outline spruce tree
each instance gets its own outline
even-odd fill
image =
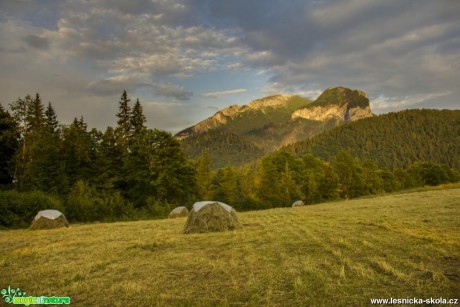
[[[135,137],[141,134],[144,129],[146,129],[145,122],[146,124],[146,118],[143,113],[143,109],[140,103],[139,99],[137,99],[132,110],[131,123],[131,128]]]
[[[35,99],[31,100],[29,100],[29,104],[27,108],[27,114],[26,116],[27,120],[28,130],[33,132],[36,133],[40,133],[41,128],[43,128],[45,123],[45,119],[44,106],[41,101],[40,95],[37,92]]]
[[[117,122],[116,134],[117,136],[117,145],[120,146],[123,153],[125,156],[129,151],[129,141],[131,129],[131,109],[129,105],[130,99],[128,98],[126,90],[125,90],[122,95],[119,102],[119,111],[116,115],[118,119]]]
[[[57,121],[57,116],[51,102],[49,102],[47,107],[45,111],[46,123],[47,128],[48,128],[51,133],[55,133],[57,131],[59,124],[58,119]]]

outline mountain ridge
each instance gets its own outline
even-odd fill
[[[210,117],[196,124],[177,133],[175,137],[180,140],[186,153],[192,158],[199,156],[201,151],[218,152],[220,156],[225,154],[225,148],[234,155],[240,154],[249,158],[257,158],[260,154],[276,150],[282,147],[308,138],[347,122],[374,116],[370,108],[369,100],[364,92],[343,87],[327,88],[315,101],[296,95],[274,95],[254,100],[244,105],[232,105],[220,110]],[[215,159],[219,161],[236,161],[232,158],[223,158],[216,155]],[[253,155],[248,155],[244,151],[250,148]],[[218,162],[217,166],[224,166],[227,164]],[[247,162],[237,159],[241,163]]]
[[[234,104],[224,108],[215,113],[214,115],[196,124],[177,133],[175,137],[180,140],[184,139],[192,135],[205,132],[210,129],[217,128],[228,123],[232,119],[236,116],[255,110],[258,110],[264,112],[266,108],[280,108],[287,105],[286,104],[289,100],[295,97],[301,97],[297,95],[284,95],[278,94],[254,100],[247,104],[241,106]]]

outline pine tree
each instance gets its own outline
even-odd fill
[[[32,156],[34,157],[30,167],[33,168],[33,187],[43,191],[52,192],[57,192],[57,187],[61,172],[61,163],[60,136],[58,132],[59,123],[57,119],[57,116],[50,101],[44,113],[44,124],[35,140],[35,144],[31,149]]]
[[[145,124],[146,122],[146,118],[143,113],[143,109],[140,103],[139,99],[137,99],[132,110],[131,123],[131,128],[133,132],[133,135],[136,136],[140,135],[146,128]]]
[[[131,122],[131,109],[129,105],[130,100],[127,95],[126,91],[124,91],[120,99],[119,104],[119,111],[116,115],[118,119],[117,122],[117,127],[115,131],[117,138],[117,145],[119,145],[124,156],[129,152],[129,142],[132,123]]]
[[[117,141],[114,129],[111,127],[107,127],[106,131],[101,135],[96,155],[96,160],[98,165],[99,171],[94,179],[97,187],[102,190],[112,190],[120,188],[123,162],[121,148],[117,145]]]
[[[57,121],[57,116],[51,103],[50,101],[45,111],[46,121],[46,125],[51,133],[55,133],[57,131],[59,124],[58,119]]]
[[[45,119],[44,106],[41,101],[40,95],[37,92],[35,99],[29,101],[29,104],[27,108],[27,113],[26,115],[28,127],[27,127],[29,131],[36,132],[40,133],[42,128],[43,128],[45,123]]]
[[[88,178],[94,179],[93,165],[94,161],[93,162],[94,153],[92,152],[91,137],[87,130],[87,126],[82,117],[79,119],[75,118],[71,125],[63,129],[63,139],[61,145],[61,152],[64,169],[65,178],[62,183],[60,190],[64,192],[68,192],[68,190],[77,180],[88,180]]]

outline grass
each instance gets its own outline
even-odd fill
[[[460,291],[460,188],[449,188],[330,203],[296,208],[283,208],[238,214],[240,220],[247,227],[236,231],[206,234],[181,234],[186,218],[104,224],[76,225],[69,229],[42,231],[14,230],[0,232],[0,288],[17,287],[34,296],[70,296],[73,305],[82,306],[100,305],[109,306],[213,306],[217,305],[250,306],[266,305],[275,306],[370,306],[370,298],[458,298]]]

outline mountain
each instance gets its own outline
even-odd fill
[[[311,104],[297,110],[292,113],[292,118],[300,118],[323,121],[331,119],[335,119],[339,121],[353,121],[373,116],[369,104],[369,100],[364,92],[357,90],[353,90],[342,87],[338,87],[334,88],[329,88],[325,91]]]
[[[295,95],[275,95],[255,100],[245,105],[233,105],[219,111],[215,114],[193,126],[183,130],[174,136],[180,140],[186,153],[192,158],[197,157],[207,150],[211,159],[213,168],[221,167],[227,165],[236,165],[254,160],[265,153],[308,138],[347,122],[373,116],[369,105],[369,101],[364,92],[341,87],[327,89],[314,101]]]
[[[311,101],[302,97],[293,95],[275,95],[253,101],[246,105],[241,106],[237,105],[230,106],[219,111],[212,116],[193,126],[179,132],[175,135],[180,140],[214,129],[220,128],[224,130],[233,131],[239,134],[244,134],[260,128],[267,124],[284,122],[289,120],[293,111],[308,105]]]
[[[298,143],[289,145],[282,149],[300,156],[307,153],[311,153],[326,160],[330,160],[342,149],[347,149],[352,155],[361,159],[373,159],[382,167],[386,167],[390,169],[403,168],[416,161],[427,161],[446,164],[453,168],[460,169],[460,110],[433,110],[423,109],[421,110],[408,110],[376,116],[345,124]]]

